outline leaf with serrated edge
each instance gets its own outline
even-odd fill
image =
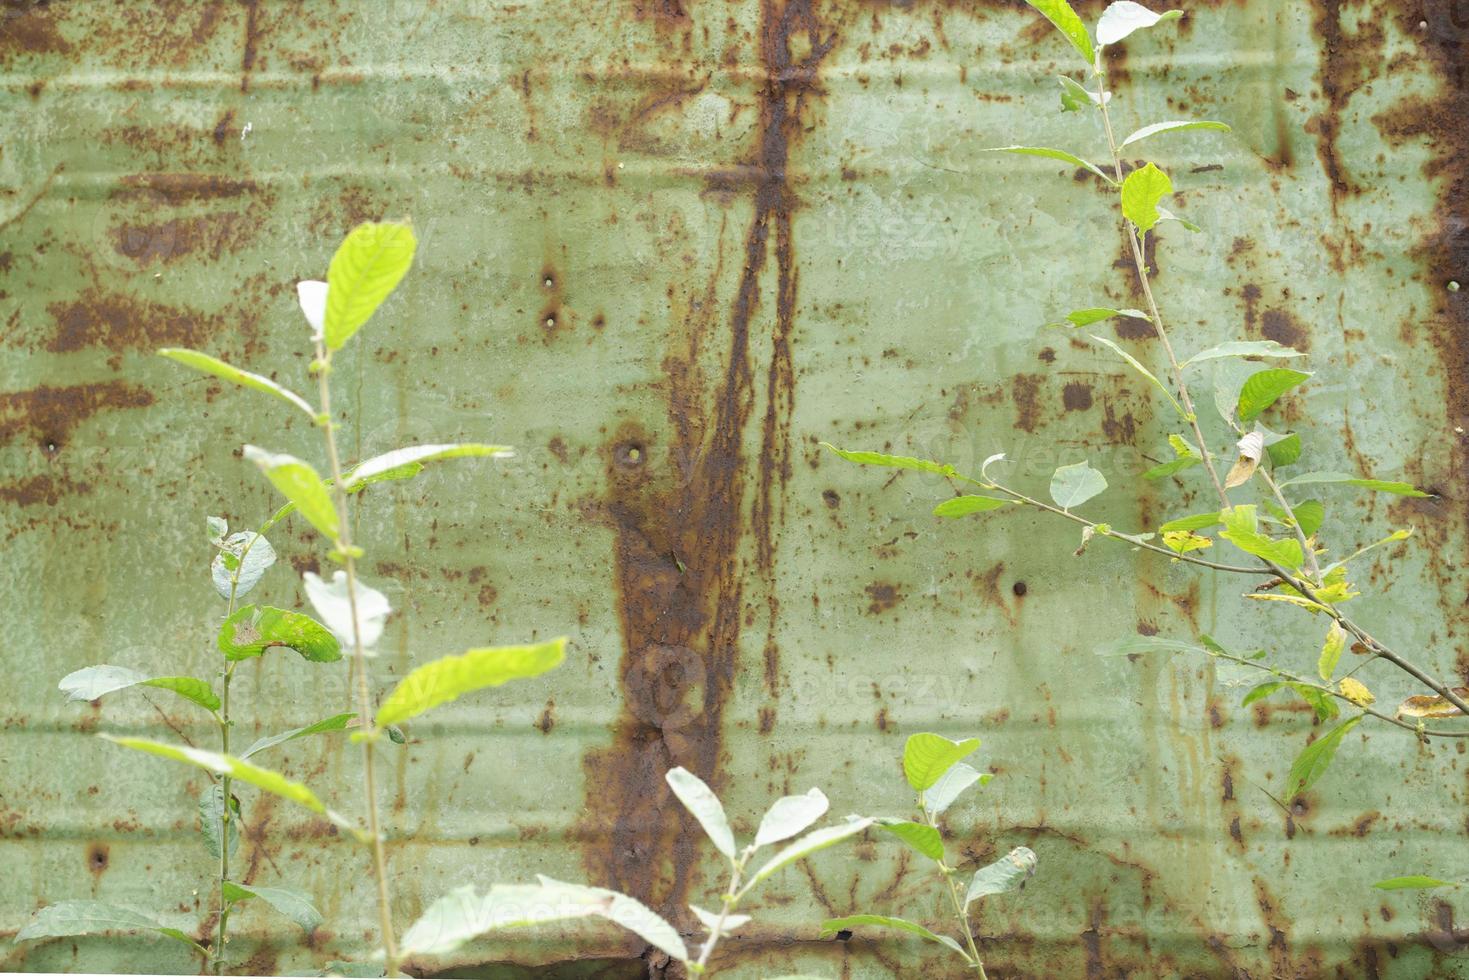
[[[317,413],[302,397],[268,378],[236,367],[202,352],[183,348],[162,348],[158,353],[177,362],[238,385],[270,394],[292,405],[314,419]]]
[[[515,454],[510,447],[505,446],[465,443],[461,444],[442,444],[405,447],[372,457],[358,464],[344,477],[346,488],[350,492],[394,470],[432,461],[465,457],[489,457],[497,459],[510,458]]]
[[[245,605],[225,620],[217,636],[217,646],[227,661],[236,661],[261,656],[266,650],[278,647],[293,650],[308,661],[323,663],[340,660],[342,655],[339,641],[326,627],[302,613],[265,606]]]
[[[65,676],[58,684],[59,690],[67,696],[67,701],[93,701],[109,693],[135,686],[146,686],[169,690],[211,711],[219,710],[221,702],[208,683],[197,678],[176,676],[156,677],[128,668],[103,664],[75,671]]]
[[[785,840],[802,832],[823,815],[829,807],[829,801],[821,790],[813,787],[804,794],[786,796],[779,799],[770,807],[762,819],[754,842],[757,847]]]
[[[1202,129],[1226,132],[1231,132],[1231,127],[1224,123],[1212,121],[1167,121],[1144,126],[1131,134],[1118,145],[1118,150],[1154,135],[1167,132],[1186,130],[1198,130]]]
[[[966,909],[978,898],[1010,891],[1021,885],[1036,872],[1037,856],[1029,847],[1016,847],[1005,856],[976,872],[967,891],[964,903]]]
[[[978,749],[981,741],[976,738],[968,738],[957,742],[935,733],[921,732],[910,736],[906,740],[902,759],[904,774],[911,788],[917,791],[922,792],[932,787],[950,767]]]
[[[665,780],[685,808],[696,818],[718,850],[727,857],[733,859],[736,853],[736,846],[723,806],[711,788],[695,774],[680,766],[670,770],[665,775]]]
[[[1109,176],[1096,165],[1067,151],[1046,147],[1014,145],[1010,146],[989,148],[984,152],[1000,152],[1052,159],[1085,169],[1099,177],[1108,184],[1115,184],[1115,180]]]
[[[968,956],[958,942],[949,937],[934,933],[922,925],[900,918],[888,916],[868,914],[859,914],[841,918],[826,920],[821,926],[821,934],[823,938],[834,935],[839,932],[850,930],[856,926],[878,926],[897,929],[913,934],[929,941],[944,945],[968,960]]]
[[[328,351],[338,350],[366,322],[393,291],[411,266],[417,243],[411,227],[405,224],[366,222],[352,229],[332,258],[327,276],[328,288],[321,332]]]
[[[465,694],[488,687],[499,686],[512,680],[533,678],[562,664],[565,654],[566,638],[562,637],[538,644],[472,649],[463,654],[441,658],[416,668],[403,678],[380,706],[377,715],[377,727],[382,728],[404,721]]]

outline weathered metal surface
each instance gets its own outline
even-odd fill
[[[273,500],[237,457],[244,440],[309,455],[314,433],[246,394],[185,376],[149,355],[160,344],[194,345],[294,381],[307,365],[291,283],[321,273],[340,234],[365,217],[412,215],[423,243],[419,265],[340,372],[354,455],[418,439],[493,438],[521,448],[512,464],[446,466],[414,483],[368,491],[360,518],[372,575],[401,609],[379,678],[465,645],[570,632],[575,655],[551,677],[458,703],[415,731],[388,783],[399,920],[454,883],[559,875],[628,889],[674,914],[721,888],[709,849],[663,788],[662,770],[679,763],[710,776],[747,832],[772,794],[821,784],[839,813],[904,806],[897,752],[915,729],[981,734],[996,782],[950,823],[968,859],[1033,846],[1042,870],[1023,894],[997,900],[980,916],[991,976],[1469,977],[1452,903],[1372,893],[1366,883],[1402,870],[1462,870],[1468,833],[1462,760],[1454,750],[1374,731],[1289,815],[1267,798],[1310,723],[1286,708],[1237,709],[1238,693],[1204,664],[1097,661],[1094,643],[1137,628],[1273,636],[1309,655],[1318,639],[1291,617],[1241,608],[1233,587],[1095,544],[1081,559],[1069,532],[1020,513],[939,528],[926,514],[944,487],[835,463],[816,442],[921,450],[967,464],[1007,449],[1029,479],[1086,455],[1120,488],[1163,439],[1150,395],[1108,359],[1039,324],[1074,302],[1129,301],[1119,241],[1097,186],[1048,164],[1002,165],[977,149],[1017,141],[1078,146],[1097,137],[1052,110],[1062,44],[1019,3],[630,0],[593,7],[476,2],[6,2],[0,10],[0,231],[0,609],[8,691],[0,701],[0,936],[47,900],[93,896],[156,909],[192,931],[205,915],[210,869],[193,827],[200,780],[96,742],[100,729],[210,741],[212,732],[162,698],[114,697],[101,708],[61,704],[56,679],[94,661],[208,672],[217,606],[208,584],[203,515],[257,523]],[[1394,588],[1363,613],[1446,672],[1469,673],[1462,649],[1469,302],[1445,284],[1468,278],[1469,8],[1458,2],[1285,3],[1186,2],[1187,19],[1113,54],[1129,123],[1188,114],[1233,122],[1237,139],[1180,136],[1157,148],[1207,238],[1165,233],[1154,258],[1164,303],[1187,347],[1246,334],[1308,347],[1319,375],[1289,407],[1321,463],[1412,479],[1442,495],[1429,503],[1328,500],[1374,527],[1415,523],[1430,546],[1393,554]],[[755,924],[728,946],[724,975],[945,976],[949,965],[901,942],[817,940],[822,916],[871,909],[942,921],[930,878],[891,844],[829,852],[774,882]],[[250,796],[241,855],[247,881],[308,887],[329,920],[308,942],[256,909],[239,915],[239,956],[256,972],[301,970],[362,951],[374,920],[365,862],[323,823]],[[625,935],[587,928],[484,942],[428,969],[491,977],[557,962],[560,976],[641,976],[662,966]],[[241,670],[236,710],[247,733],[275,731],[340,709],[346,672],[268,657]],[[52,941],[6,950],[0,968],[189,972],[195,963],[146,939]],[[326,739],[284,747],[283,766],[351,807],[356,754]],[[259,595],[300,602],[291,572],[317,567],[319,546],[294,527]],[[1164,490],[1098,502],[1117,525],[1143,526],[1164,512]],[[1396,675],[1370,675],[1383,701],[1411,692]],[[1123,341],[1149,359],[1155,344],[1124,329]]]

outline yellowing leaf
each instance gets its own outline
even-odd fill
[[[1417,695],[1404,700],[1397,710],[1397,717],[1434,719],[1463,717],[1463,713],[1442,696],[1436,695]],[[1455,687],[1451,691],[1462,700],[1469,699],[1469,687]]]
[[[1321,651],[1318,658],[1318,672],[1324,681],[1330,682],[1335,669],[1346,646],[1347,638],[1347,632],[1339,623],[1333,620],[1330,625]]]
[[[512,680],[534,677],[559,665],[564,659],[565,637],[531,645],[472,649],[461,655],[445,657],[420,666],[405,676],[380,707],[377,716],[377,724],[380,729],[407,720],[436,706],[456,699],[464,694],[487,687],[500,685]]]
[[[1375,702],[1375,697],[1365,684],[1353,678],[1344,678],[1339,683],[1339,689],[1344,697],[1361,707],[1369,706]]]
[[[1163,533],[1162,539],[1165,545],[1171,550],[1180,554],[1212,547],[1214,543],[1212,539],[1186,531],[1169,531]]]

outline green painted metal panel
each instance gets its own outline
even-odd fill
[[[48,900],[94,897],[150,908],[192,932],[208,909],[210,867],[194,826],[203,781],[92,739],[101,730],[208,742],[213,732],[161,696],[65,706],[55,680],[95,661],[208,673],[218,607],[208,583],[204,515],[258,524],[274,500],[238,455],[244,441],[313,457],[309,425],[151,356],[163,344],[193,345],[298,384],[309,359],[291,284],[321,274],[340,235],[363,218],[412,216],[423,246],[405,286],[349,350],[338,376],[353,457],[421,439],[512,442],[515,461],[453,464],[364,494],[356,536],[370,547],[366,574],[399,608],[375,670],[380,681],[468,645],[571,634],[572,656],[554,675],[456,702],[389,754],[390,853],[401,923],[453,884],[551,875],[629,889],[671,913],[718,893],[718,867],[660,781],[672,763],[710,775],[744,832],[778,793],[822,785],[838,813],[905,806],[897,758],[906,733],[980,734],[995,782],[950,820],[964,857],[979,861],[1023,843],[1040,854],[1039,876],[980,915],[991,976],[1469,977],[1451,902],[1373,893],[1367,883],[1406,870],[1463,871],[1468,827],[1458,753],[1375,730],[1290,814],[1268,798],[1310,727],[1300,711],[1238,705],[1237,680],[1204,663],[1095,659],[1096,644],[1141,628],[1269,638],[1311,662],[1320,637],[1287,615],[1245,609],[1235,587],[1099,543],[1078,558],[1070,531],[1016,512],[942,527],[927,512],[949,491],[936,480],[857,469],[823,454],[819,442],[941,455],[962,467],[1007,450],[1027,482],[1085,456],[1124,487],[1166,435],[1153,398],[1119,365],[1043,322],[1078,304],[1132,305],[1110,212],[1095,184],[1045,160],[1001,161],[978,150],[1017,141],[1077,146],[1099,138],[1053,110],[1064,48],[1020,3],[625,0],[605,5],[481,2],[15,2],[0,9],[0,531],[0,645],[8,670],[0,714],[0,936]],[[1226,119],[1236,137],[1183,133],[1156,147],[1205,237],[1165,230],[1155,258],[1163,304],[1185,349],[1233,337],[1270,337],[1308,349],[1318,374],[1288,409],[1322,465],[1412,480],[1441,494],[1421,503],[1328,495],[1370,529],[1418,525],[1391,590],[1362,613],[1443,672],[1464,674],[1465,299],[1445,286],[1469,275],[1464,211],[1469,12],[1459,2],[1190,2],[1181,25],[1134,39],[1114,55],[1127,124],[1180,115]],[[723,975],[943,976],[949,965],[904,942],[817,940],[823,916],[875,910],[943,921],[933,883],[892,844],[876,841],[825,854],[774,881],[762,914],[728,946]],[[375,919],[365,861],[324,824],[247,793],[242,861],[251,882],[307,887],[329,920],[308,941],[257,909],[241,913],[236,956],[255,972],[304,971],[369,948]],[[477,943],[448,964],[470,975],[642,976],[662,967],[625,934],[587,927]],[[243,668],[235,693],[250,738],[342,710],[346,670],[266,657]],[[186,952],[126,938],[24,944],[0,955],[6,970],[194,971]],[[277,749],[283,767],[351,810],[356,752],[327,738]],[[303,603],[296,573],[319,566],[319,545],[297,526],[274,539],[284,559],[256,594],[285,607]],[[1097,512],[1120,527],[1149,526],[1169,504],[1162,490],[1102,497]],[[1414,693],[1398,674],[1367,672],[1383,702]],[[1155,341],[1131,335],[1128,349],[1156,360]]]

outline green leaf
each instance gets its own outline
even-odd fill
[[[1182,11],[1172,10],[1156,13],[1131,0],[1119,0],[1109,5],[1098,22],[1097,31],[1097,43],[1102,46],[1118,43],[1136,31],[1154,26],[1159,23],[1182,17]]]
[[[1205,513],[1207,514],[1192,515],[1172,520],[1160,526],[1159,533],[1180,532],[1191,532],[1213,527],[1222,523],[1220,516],[1218,512]]]
[[[1390,878],[1377,882],[1372,886],[1378,889],[1385,890],[1420,889],[1430,889],[1442,887],[1459,887],[1460,883],[1448,881],[1422,875],[1411,875]]]
[[[1249,424],[1288,391],[1311,377],[1310,373],[1280,368],[1261,370],[1247,378],[1240,392],[1236,413],[1241,422]]]
[[[1169,121],[1149,125],[1141,128],[1131,134],[1118,146],[1119,150],[1156,134],[1184,130],[1212,130],[1224,132],[1230,132],[1232,128],[1222,122],[1206,121]]]
[[[16,943],[36,939],[130,931],[152,931],[176,940],[199,952],[205,951],[182,931],[165,926],[148,916],[128,908],[104,902],[88,900],[66,900],[49,905],[37,911],[15,937]]]
[[[1074,326],[1080,328],[1115,317],[1125,317],[1139,319],[1151,322],[1151,317],[1142,311],[1134,309],[1090,308],[1071,312],[1064,318]]]
[[[1301,568],[1304,558],[1300,544],[1294,538],[1275,540],[1259,532],[1256,505],[1237,505],[1219,512],[1226,528],[1220,535],[1245,552],[1292,570]]]
[[[266,377],[240,369],[204,353],[185,348],[162,348],[158,353],[180,363],[238,385],[268,393],[294,406],[314,420],[317,413],[302,397]]]
[[[472,649],[460,655],[444,657],[417,668],[402,679],[379,708],[376,722],[379,729],[407,720],[441,704],[452,701],[465,694],[488,687],[498,686],[513,680],[535,677],[561,664],[565,656],[566,637],[536,644]]]
[[[338,515],[327,488],[315,470],[305,462],[287,454],[275,454],[247,444],[243,450],[245,458],[257,464],[271,482],[297,509],[304,517],[333,542],[337,540],[340,532]]]
[[[1151,163],[1128,174],[1123,183],[1121,194],[1122,207],[1125,217],[1136,226],[1140,232],[1145,233],[1154,227],[1160,218],[1158,204],[1162,198],[1173,193],[1173,187],[1169,176]]]
[[[235,903],[254,897],[260,899],[309,934],[324,922],[322,915],[315,907],[306,893],[292,889],[253,885],[245,886],[232,881],[225,881],[222,886],[226,900]]]
[[[1095,52],[1091,38],[1084,24],[1066,0],[1026,0],[1029,4],[1048,19],[1070,42],[1081,55],[1089,68],[1094,66]]]
[[[1013,145],[1009,146],[988,148],[982,152],[1000,152],[1052,159],[1086,169],[1109,184],[1115,185],[1116,181],[1094,164],[1066,151],[1045,147]]]
[[[501,459],[512,457],[514,453],[510,447],[472,443],[411,446],[402,448],[367,459],[360,463],[344,476],[347,492],[354,492],[366,485],[384,479],[401,479],[416,475],[421,469],[423,463],[439,460],[474,456]]]
[[[958,797],[971,786],[977,784],[984,786],[994,777],[988,773],[981,773],[964,762],[958,762],[949,768],[924,794],[925,805],[931,814],[936,817],[946,811]]]
[[[181,676],[152,677],[136,670],[104,664],[82,669],[68,674],[57,685],[68,701],[91,701],[113,692],[135,686],[146,686],[169,690],[210,711],[217,711],[222,703],[207,682],[193,677]]]
[[[1158,220],[1160,223],[1166,221],[1173,221],[1178,223],[1187,230],[1193,233],[1198,233],[1203,230],[1200,226],[1193,222],[1174,213],[1160,205],[1157,208]]]
[[[1293,517],[1307,538],[1314,536],[1324,522],[1325,512],[1324,505],[1319,501],[1311,499],[1293,505]]]
[[[977,871],[966,894],[965,909],[978,898],[1010,891],[1020,886],[1035,873],[1037,858],[1035,852],[1026,847],[1015,847],[1004,857]]]
[[[1163,393],[1180,417],[1187,419],[1188,415],[1166,385],[1140,362],[1114,342],[1106,338],[1091,334],[1091,339],[1110,349],[1127,361],[1130,365]]]
[[[929,472],[947,476],[954,476],[958,475],[952,466],[918,458],[899,456],[874,452],[841,450],[824,441],[821,445],[831,450],[844,459],[855,463]]]
[[[188,746],[177,746],[146,739],[114,736],[102,733],[101,738],[125,747],[181,762],[247,783],[288,800],[325,817],[356,835],[357,831],[349,821],[328,809],[314,793],[303,784],[292,781],[278,773],[254,765],[234,757]]]
[[[1117,640],[1098,648],[1095,653],[1100,656],[1129,656],[1160,652],[1169,653],[1202,653],[1202,649],[1194,644],[1159,636],[1150,636],[1134,635]]]
[[[222,782],[213,782],[201,793],[198,808],[201,835],[204,839],[205,846],[211,857],[218,859],[220,855],[220,832],[222,823],[224,792]],[[239,801],[231,795],[231,820],[227,823],[229,851],[232,856],[238,848],[241,811]]]
[[[1308,684],[1295,682],[1287,682],[1287,686],[1312,708],[1316,715],[1318,721],[1326,721],[1336,718],[1340,712],[1335,699],[1330,695]]]
[[[535,925],[562,920],[598,916],[622,926],[677,960],[686,962],[689,953],[677,930],[638,900],[611,890],[561,882],[539,875],[539,885],[492,885],[482,897],[470,885],[460,886],[434,902],[403,936],[400,946],[403,955],[441,955],[452,952],[469,940],[491,930]]]
[[[216,643],[227,660],[236,661],[259,656],[267,649],[281,647],[292,649],[309,661],[322,663],[340,660],[342,655],[339,642],[326,627],[303,614],[267,606],[248,605],[239,609],[222,623]]]
[[[353,711],[332,716],[312,724],[274,735],[260,738],[238,756],[243,760],[259,752],[290,740],[314,734],[345,730],[357,716]]]
[[[242,598],[256,586],[267,570],[275,564],[277,556],[269,541],[260,534],[248,531],[235,533],[227,538],[211,563],[211,579],[216,591],[222,599]]]
[[[1291,799],[1311,788],[1322,776],[1330,765],[1343,739],[1365,716],[1358,715],[1335,728],[1305,747],[1292,764],[1285,798]]]
[[[917,791],[922,792],[934,786],[950,767],[975,751],[980,745],[980,739],[970,738],[957,742],[937,734],[923,732],[912,735],[906,740],[903,756],[903,769],[910,787]]]
[[[718,850],[727,857],[733,859],[736,854],[736,847],[724,808],[711,788],[695,774],[680,766],[667,771],[664,779],[685,808],[696,818]]]
[[[208,516],[206,519],[208,538],[212,543],[220,544],[227,534],[228,528],[228,524],[224,518],[216,516]]]
[[[1197,353],[1183,362],[1179,367],[1186,367],[1203,362],[1222,358],[1239,357],[1243,358],[1258,357],[1293,358],[1307,355],[1271,340],[1261,341],[1231,341],[1211,347]]]
[[[917,923],[901,918],[869,914],[858,914],[841,918],[826,920],[821,925],[821,938],[827,938],[839,932],[862,926],[877,926],[897,929],[946,946],[968,961],[969,957],[960,944],[952,938],[934,933]]]
[[[1080,83],[1068,76],[1063,75],[1056,78],[1062,88],[1061,97],[1062,112],[1078,111],[1083,109],[1099,107],[1100,103],[1096,95],[1088,90]]]
[[[1145,479],[1154,480],[1173,475],[1201,463],[1202,458],[1197,448],[1181,435],[1169,435],[1169,442],[1176,459],[1154,467],[1143,474]]]
[[[944,849],[942,838],[938,830],[925,824],[892,818],[875,818],[878,827],[905,842],[916,851],[924,856],[936,861],[943,861]]]
[[[1068,511],[1088,501],[1107,489],[1107,483],[1103,475],[1085,461],[1060,467],[1053,474],[1050,485],[1050,495],[1057,505]]]
[[[1277,468],[1292,465],[1299,459],[1302,451],[1302,443],[1298,433],[1291,433],[1279,437],[1272,441],[1267,438],[1266,449],[1273,467]]]
[[[998,509],[1012,503],[1012,501],[980,495],[964,495],[943,502],[934,508],[933,514],[940,517],[955,518]]]
[[[1288,686],[1285,682],[1267,682],[1258,685],[1250,690],[1241,701],[1241,707],[1246,707],[1255,702],[1263,699]]]
[[[1328,632],[1318,659],[1318,673],[1325,682],[1330,683],[1337,665],[1347,645],[1348,633],[1333,619],[1328,628]]]
[[[806,834],[785,847],[762,866],[740,890],[737,897],[743,897],[757,885],[787,865],[863,832],[874,824],[870,818],[849,819],[847,823],[822,828]]]
[[[1280,483],[1281,487],[1296,485],[1342,483],[1381,492],[1391,493],[1408,497],[1425,498],[1431,496],[1408,483],[1377,480],[1373,479],[1354,477],[1349,474],[1333,472],[1309,472]]]
[[[399,284],[411,265],[417,244],[411,227],[405,224],[365,222],[352,230],[333,256],[328,271],[328,290],[322,331],[325,344],[329,351],[340,349],[373,314]]]
[[[829,802],[824,794],[816,787],[803,794],[786,796],[779,799],[768,809],[761,822],[753,845],[758,847],[788,839],[804,831],[827,811]]]

